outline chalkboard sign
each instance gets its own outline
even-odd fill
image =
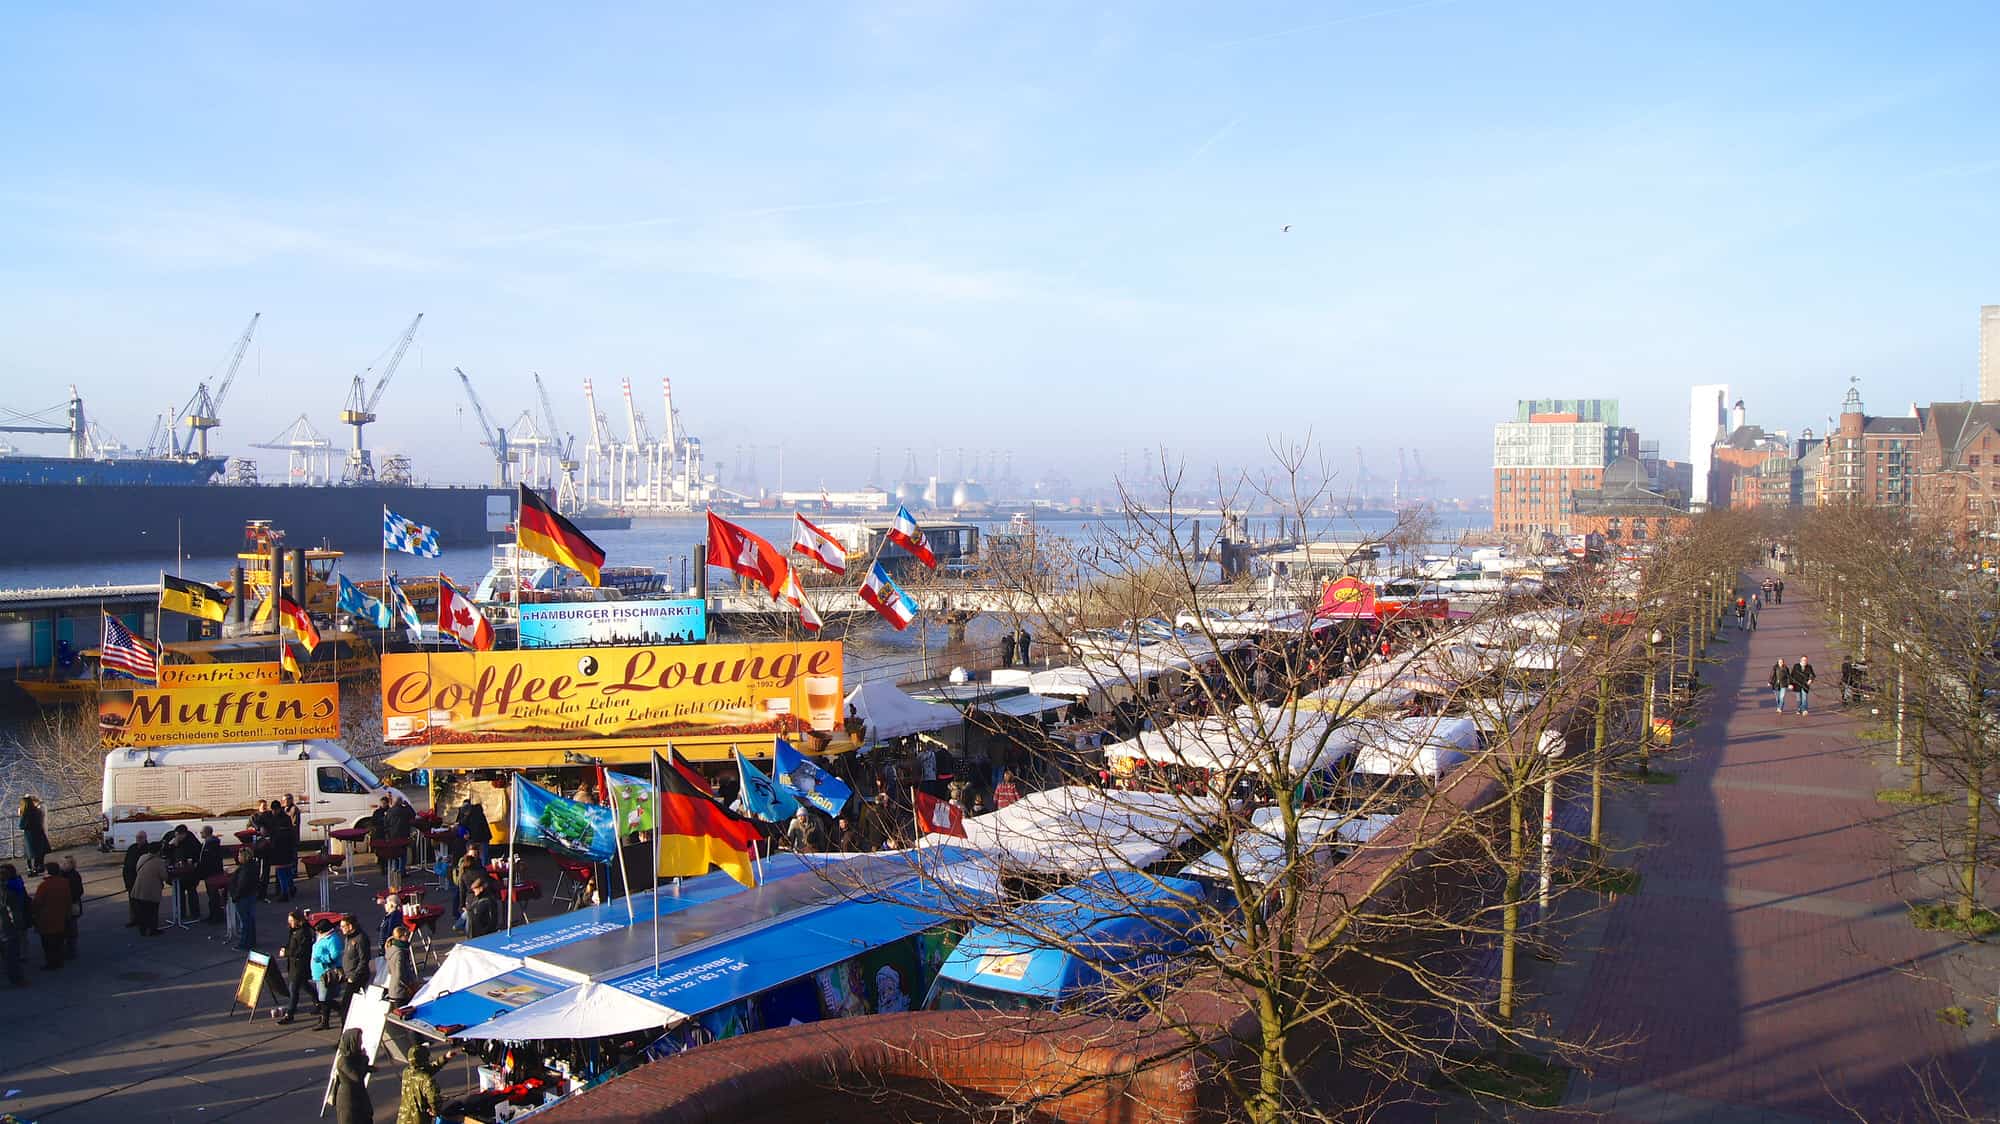
[[[231,1014],[238,1004],[245,1006],[253,1018],[264,988],[269,966],[269,956],[254,951],[249,953],[230,1007]]]

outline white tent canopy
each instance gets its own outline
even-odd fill
[[[1284,751],[1286,771],[1296,774],[1328,767],[1350,752],[1352,748],[1327,733],[1337,718],[1332,713],[1306,708],[1243,706],[1228,714],[1178,722],[1166,728],[1147,731],[1134,738],[1105,747],[1108,758],[1222,771],[1265,769],[1275,748]]]
[[[586,1040],[657,1029],[688,1017],[680,1012],[607,985],[588,981],[482,1023],[456,1032],[454,1036],[461,1039],[528,1040]]]
[[[1311,809],[1298,814],[1298,843],[1294,854],[1312,854],[1316,861],[1331,862],[1339,857],[1338,845],[1367,843],[1398,817],[1389,813],[1356,813]],[[1232,845],[1238,870],[1252,883],[1264,884],[1282,875],[1287,863],[1279,810],[1274,807],[1263,807],[1253,812],[1249,829],[1238,833]],[[1180,872],[1191,877],[1228,878],[1228,865],[1219,850],[1209,852]]]
[[[1108,869],[1142,868],[1157,862],[1208,825],[1198,822],[1195,810],[1173,794],[1070,786],[1032,792],[1004,809],[965,820],[966,840],[927,833],[920,841],[921,847],[966,845],[1007,866],[1079,876]]]
[[[1184,640],[1154,643],[1136,651],[1126,651],[1114,656],[1035,672],[1026,679],[1030,691],[1037,695],[1082,698],[1101,693],[1108,697],[1136,693],[1144,682],[1172,672],[1188,672],[1215,659],[1218,654],[1244,646],[1241,640],[1223,640],[1219,647],[1212,647],[1202,641]]]
[[[1341,735],[1353,739],[1355,759],[1352,772],[1373,775],[1414,775],[1435,778],[1464,761],[1480,747],[1480,735],[1476,721],[1462,716],[1422,716],[1410,718],[1367,719],[1342,727]]]
[[[963,719],[961,712],[953,706],[922,702],[907,695],[889,681],[865,681],[846,696],[846,705],[854,708],[864,723],[870,740],[881,740],[935,731],[959,725]]]

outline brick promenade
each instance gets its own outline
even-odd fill
[[[1839,705],[1838,652],[1800,582],[1791,582],[1785,606],[1765,608],[1757,631],[1744,635],[1729,621],[1726,643],[1711,649],[1705,716],[1665,766],[1680,779],[1633,795],[1640,808],[1628,818],[1645,840],[1635,862],[1643,884],[1589,925],[1591,953],[1542,982],[1551,992],[1547,1006],[1571,1033],[1634,1038],[1621,1059],[1575,1077],[1567,1105],[1615,1121],[1883,1120],[1929,1118],[1914,1071],[1927,1070],[1973,1090],[1983,1117],[1991,1114],[1995,1053],[1991,998],[2000,965],[1988,951],[1914,929],[1904,915],[1913,880],[1889,878],[1903,859],[1875,821],[1898,815],[1937,814],[1876,803],[1875,790],[1899,782],[1856,749],[1866,713],[1845,714]],[[1820,673],[1811,716],[1777,715],[1765,684],[1773,662],[1808,656]],[[1957,1003],[1972,1009],[1973,1028],[1949,1027],[1936,1012]],[[1983,985],[1989,998],[1983,1005],[1938,981]]]

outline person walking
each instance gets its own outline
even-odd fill
[[[122,877],[128,900],[128,920],[124,927],[137,927],[139,923],[138,911],[132,900],[132,892],[140,859],[152,850],[147,833],[141,830],[136,836],[135,842],[126,849],[122,867]]]
[[[365,1081],[373,1067],[362,1052],[360,1027],[346,1029],[341,1035],[335,1061],[332,1103],[334,1124],[373,1124],[374,1110]]]
[[[316,927],[316,935],[311,949],[309,975],[315,991],[317,1012],[319,1019],[315,1029],[329,1029],[333,1006],[340,993],[340,967],[343,951],[342,938],[331,921],[321,920]]]
[[[1775,603],[1781,605],[1783,602],[1785,583],[1781,577],[1776,582],[1774,589]]]
[[[343,997],[342,1010],[343,1019],[353,995],[372,982],[373,958],[372,946],[354,914],[344,914],[339,921],[339,933],[342,943],[340,967]]]
[[[24,963],[27,934],[34,929],[32,908],[24,882],[13,863],[0,863],[0,970],[13,987],[27,987]]]
[[[264,882],[261,866],[252,849],[244,848],[239,851],[237,868],[228,885],[228,891],[237,924],[238,942],[235,947],[239,951],[253,951],[256,944],[256,907]]]
[[[384,966],[383,988],[392,1008],[399,1008],[407,1004],[419,987],[418,971],[411,944],[411,933],[409,927],[399,924],[388,934],[382,945]]]
[[[53,860],[53,867],[62,872],[71,891],[71,901],[65,927],[65,959],[74,961],[79,958],[80,919],[82,915],[85,893],[84,880],[73,856],[65,863],[61,860]]]
[[[35,891],[32,909],[35,926],[44,954],[43,971],[59,970],[63,965],[71,902],[70,882],[59,869],[50,869],[46,864],[43,868],[43,879]]]
[[[1785,713],[1785,698],[1790,679],[1788,666],[1781,660],[1777,660],[1774,665],[1769,677],[1769,685],[1774,695],[1774,705],[1779,714]]]
[[[402,1080],[396,1124],[430,1124],[441,1116],[442,1097],[435,1075],[454,1055],[455,1051],[448,1049],[433,1057],[430,1045],[420,1042],[411,1047]]]
[[[286,914],[287,933],[285,942],[279,953],[290,996],[286,1012],[277,1022],[290,1025],[295,1020],[298,1009],[312,983],[312,958],[316,935],[310,923],[310,914],[304,909],[294,909]]]
[[[1809,714],[1810,694],[1816,674],[1807,657],[1801,656],[1796,664],[1790,669],[1789,684],[1799,699],[1798,714],[1804,716]]]
[[[46,815],[41,801],[33,795],[23,795],[20,802],[17,820],[17,825],[22,836],[27,858],[27,876],[34,876],[42,874],[46,857],[52,848],[46,829]]]
[[[160,932],[159,921],[162,898],[167,888],[167,878],[164,858],[158,850],[148,850],[141,855],[135,867],[134,881],[128,896],[141,936],[158,936]]]

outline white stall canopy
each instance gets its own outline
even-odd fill
[[[960,725],[963,715],[953,706],[923,702],[909,696],[887,681],[866,681],[846,695],[845,705],[855,709],[865,724],[869,740],[877,741],[940,730]]]
[[[965,819],[966,840],[927,833],[919,842],[922,847],[966,845],[1003,866],[1079,876],[1108,869],[1143,868],[1158,862],[1206,828],[1195,807],[1173,794],[1070,786],[1034,791],[1004,809]]]

